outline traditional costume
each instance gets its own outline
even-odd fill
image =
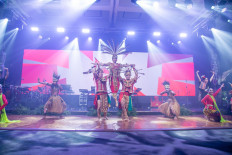
[[[167,94],[168,98],[167,102],[164,103],[160,105],[158,109],[162,113],[167,117],[172,118],[176,117],[178,118],[180,114],[180,106],[175,98],[175,94],[174,92],[170,90],[170,83],[166,81],[164,81],[163,84],[165,87],[165,91],[161,92],[161,95],[166,94]]]
[[[127,112],[132,110],[132,101],[131,96],[133,92],[133,87],[135,83],[136,83],[138,78],[138,74],[137,70],[133,67],[133,69],[135,73],[135,77],[131,79],[130,80],[131,72],[129,69],[124,73],[126,74],[124,74],[126,78],[124,79],[125,78],[120,78],[120,82],[122,83],[122,89],[119,96],[119,108],[123,109],[122,110],[122,119],[128,120],[128,116]],[[129,78],[126,77],[128,76]]]
[[[112,56],[113,63],[109,63],[101,64],[103,63],[99,64],[103,66],[108,66],[109,68],[110,73],[109,74],[109,83],[112,94],[114,99],[115,99],[116,105],[116,106],[118,105],[117,96],[118,91],[120,86],[120,73],[122,68],[130,66],[131,65],[123,64],[125,65],[121,64],[115,62],[117,62],[117,57],[118,55],[127,53],[125,47],[125,45],[122,41],[117,47],[111,46],[113,45],[108,45],[104,43],[101,44],[101,49],[103,52],[104,53],[111,54]]]
[[[105,119],[107,119],[107,114],[110,102],[109,97],[107,91],[106,83],[107,83],[108,76],[103,77],[103,70],[99,68],[93,72],[94,78],[96,85],[96,92],[94,102],[95,109],[97,109],[98,118],[100,119],[101,115],[101,111],[102,113],[103,111]],[[101,73],[102,75],[102,76],[100,75]]]
[[[8,102],[5,95],[3,94],[2,93],[2,85],[0,85],[0,123],[11,123],[20,122],[20,120],[11,120],[13,121],[7,119],[9,118],[7,117],[5,107],[7,106]]]
[[[219,109],[216,103],[215,96],[216,98],[217,94],[221,91],[221,88],[219,88],[216,92],[211,95],[209,94],[204,97],[201,101],[205,106],[205,107],[203,111],[204,115],[206,116],[209,121],[222,122],[226,122],[221,114]]]
[[[46,103],[44,107],[44,112],[45,114],[49,113],[53,113],[57,114],[62,115],[64,111],[66,108],[66,104],[65,102],[59,95],[60,90],[62,89],[58,83],[60,76],[58,76],[58,75],[54,73],[53,76],[53,82],[52,84],[40,82],[39,83],[45,84],[51,87],[51,95],[47,102]]]
[[[197,73],[197,76],[199,80],[199,91],[198,100],[201,101],[207,94],[208,89],[211,87],[211,83],[213,79],[214,75],[214,71],[210,79],[209,81],[208,78],[204,75],[203,75],[200,77],[198,73],[200,71],[195,72]]]

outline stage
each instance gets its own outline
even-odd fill
[[[21,123],[8,123],[0,124],[0,130],[32,130],[39,131],[43,130],[54,131],[113,131],[145,131],[168,130],[183,130],[206,129],[215,129],[228,128],[232,128],[232,123],[222,123],[210,122],[205,119],[203,115],[180,116],[178,120],[166,118],[161,115],[141,115],[134,117],[130,117],[130,121],[122,121],[121,117],[113,116],[108,117],[108,120],[102,120],[98,121],[97,117],[93,117],[81,115],[65,116],[64,118],[60,118],[57,116],[48,116],[44,119],[42,115],[8,115],[9,120],[21,120]],[[223,117],[227,120],[232,121],[232,116],[226,115]]]

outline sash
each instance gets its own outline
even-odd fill
[[[213,101],[214,103],[214,105],[216,109],[220,114],[221,119],[220,122],[222,123],[227,122],[231,122],[226,120],[225,120],[222,115],[216,103],[216,101],[214,97],[215,96],[209,95]]]

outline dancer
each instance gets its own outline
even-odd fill
[[[202,75],[200,79],[199,72],[198,70],[196,73],[200,83],[199,88],[199,93],[198,100],[201,101],[201,99],[205,97],[207,94],[207,90],[210,86],[212,81],[215,74],[216,73],[212,72],[213,73],[210,79],[210,82],[206,76],[204,75]]]
[[[209,121],[220,122],[226,122],[221,114],[219,109],[216,103],[215,97],[221,90],[223,86],[224,88],[224,84],[222,84],[218,90],[214,93],[212,88],[210,88],[208,93],[201,101],[205,106],[204,110],[203,111],[204,114]]]
[[[177,120],[180,114],[180,106],[175,98],[175,93],[171,90],[170,89],[170,83],[168,81],[164,81],[163,84],[165,88],[165,91],[161,92],[160,96],[161,95],[162,95],[166,93],[168,97],[168,98],[167,102],[164,103],[160,105],[158,109],[162,113],[167,117],[172,118],[177,118]]]
[[[94,102],[95,107],[97,110],[97,114],[99,121],[101,118],[101,112],[105,113],[104,114],[104,119],[107,120],[107,113],[109,106],[110,100],[109,102],[109,97],[107,93],[107,89],[106,85],[108,77],[108,76],[103,77],[103,71],[98,64],[93,70],[93,73],[96,85],[96,92]]]
[[[112,56],[112,62],[106,63],[100,63],[101,66],[105,66],[109,67],[109,72],[110,70],[109,77],[109,83],[112,94],[113,97],[116,103],[116,106],[118,106],[117,95],[120,85],[120,75],[121,69],[124,67],[128,67],[133,65],[123,64],[117,63],[117,57],[118,55],[127,53],[124,46],[123,42],[121,42],[116,48],[111,45],[102,44],[101,47],[103,53],[111,54]]]
[[[6,53],[2,51],[0,51],[0,84],[1,84],[3,88],[2,88],[3,90],[5,86],[5,82],[9,76],[9,72],[8,68],[5,67]],[[4,90],[3,91],[4,93]]]
[[[135,77],[133,78],[131,78],[131,70],[129,69],[124,73],[125,77],[125,79],[121,77],[120,76],[120,81],[122,84],[122,89],[119,96],[119,100],[120,106],[118,107],[122,108],[122,119],[127,121],[129,120],[127,112],[132,110],[132,101],[131,96],[133,92],[133,87],[136,82],[137,82],[138,76],[138,72],[135,68],[135,65],[132,65],[133,70],[135,74]]]
[[[5,95],[2,93],[2,86],[0,83],[0,123],[13,123],[20,122],[20,120],[11,120],[13,121],[8,120],[8,116],[7,118],[5,107],[7,106],[8,102]]]
[[[65,102],[59,95],[60,90],[62,90],[61,86],[58,83],[60,76],[59,76],[55,73],[53,73],[53,82],[52,84],[45,82],[40,82],[40,79],[38,79],[38,83],[44,84],[51,87],[51,95],[47,102],[46,103],[44,107],[44,110],[45,118],[47,113],[54,113],[60,115],[60,118],[62,118],[62,115],[64,111],[66,108],[66,104]]]

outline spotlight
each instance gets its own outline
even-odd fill
[[[232,21],[228,19],[227,21],[230,23]]]
[[[57,32],[65,32],[65,29],[62,27],[57,27],[56,31],[57,29]]]
[[[39,35],[39,39],[42,39],[43,38],[42,35]]]
[[[157,8],[159,6],[159,2],[155,1],[153,4],[153,7]]]
[[[129,31],[128,30],[127,35],[135,35],[135,32],[133,31]]]
[[[178,35],[182,38],[186,38],[187,37],[187,33],[181,33]]]
[[[82,29],[82,33],[90,33],[90,29],[84,28]]]
[[[20,28],[16,28],[17,32],[19,29]]]
[[[49,36],[48,40],[52,39],[50,38]]]
[[[181,44],[181,41],[176,42],[179,44]]]
[[[92,41],[92,37],[88,37],[88,41]]]
[[[185,2],[187,9],[191,9],[193,7],[193,3],[192,0],[185,0]]]
[[[5,18],[4,21],[7,22],[9,21],[8,18]]]
[[[151,40],[147,40],[147,43],[151,42],[149,41]]]
[[[205,35],[201,35],[201,38],[205,37],[203,36]]]
[[[156,36],[160,36],[162,34],[159,32],[153,32],[153,35]]]
[[[173,45],[174,45],[173,41],[172,44]]]
[[[67,40],[70,38],[67,36],[64,38]]]
[[[31,27],[31,31],[39,31],[39,28],[37,27]]]
[[[160,43],[160,40],[157,40],[157,43]]]
[[[212,28],[210,30],[212,31],[216,29]]]
[[[77,37],[74,39],[77,40]]]
[[[211,6],[211,9],[215,9],[215,6]]]
[[[222,13],[226,12],[227,8],[223,8],[221,11]]]

